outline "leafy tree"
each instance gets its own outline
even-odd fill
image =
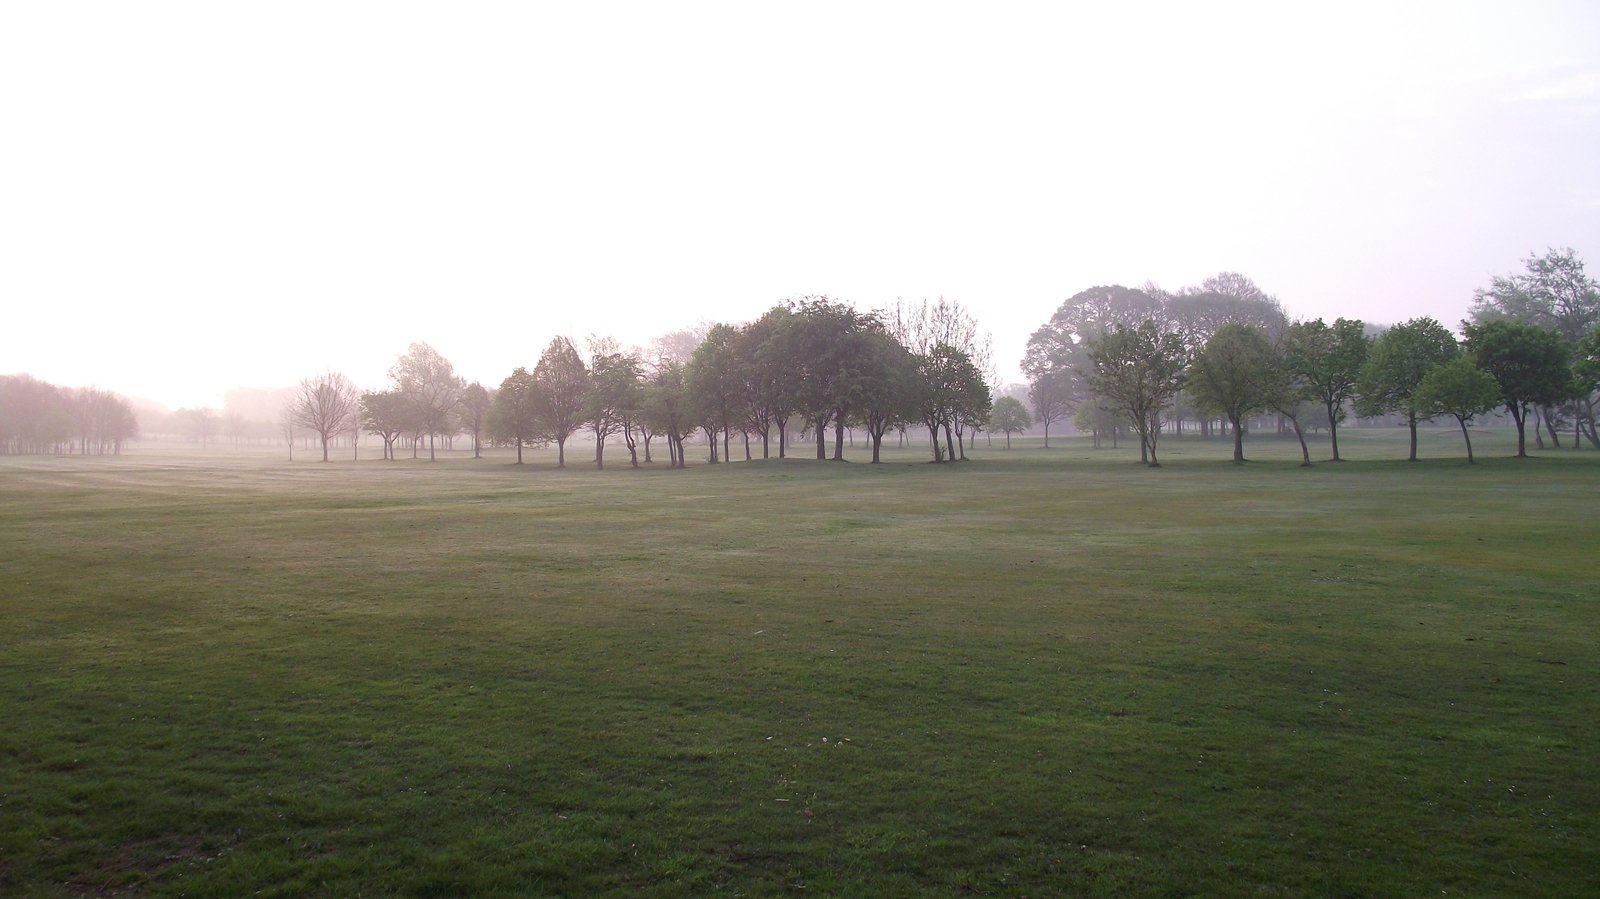
[[[440,434],[455,433],[452,417],[462,400],[465,382],[455,374],[452,364],[427,343],[412,343],[389,373],[400,392],[412,407],[411,423],[417,435],[427,434],[430,461],[435,459],[434,437]]]
[[[318,434],[321,441],[323,463],[329,460],[328,446],[333,436],[351,429],[359,421],[360,409],[359,394],[345,376],[339,373],[326,373],[300,381],[293,403],[292,412],[295,423]]]
[[[845,421],[859,407],[866,380],[868,359],[863,350],[866,344],[856,338],[878,318],[823,296],[809,296],[790,306],[791,315],[779,322],[772,337],[757,353],[768,364],[779,365],[788,375],[779,402],[802,416],[816,435],[818,459],[826,459],[826,428],[832,423],[835,433],[834,460],[842,460]]]
[[[491,393],[478,382],[474,382],[464,388],[461,404],[461,422],[472,434],[474,458],[481,458],[481,436],[485,427],[487,414],[492,405]]]
[[[998,399],[994,402],[989,421],[990,430],[1000,430],[1006,435],[1006,449],[1010,450],[1010,438],[1013,433],[1022,433],[1032,426],[1032,419],[1026,407],[1014,397],[1006,396]]]
[[[787,307],[777,306],[741,329],[736,349],[747,405],[745,416],[749,429],[761,434],[763,459],[769,458],[771,429],[776,425],[779,437],[778,456],[783,459],[786,454],[787,424],[792,412],[785,402],[786,373],[780,363],[780,354],[763,353],[763,348],[775,339],[781,323],[793,314]]]
[[[1320,319],[1289,325],[1280,346],[1280,358],[1287,371],[1304,386],[1304,398],[1322,403],[1328,418],[1332,450],[1332,461],[1341,462],[1337,434],[1337,425],[1345,419],[1345,404],[1355,396],[1361,372],[1371,346],[1362,321],[1340,318],[1330,327]]]
[[[559,336],[552,340],[541,355],[533,372],[537,417],[544,436],[556,442],[558,447],[558,467],[564,467],[564,443],[584,423],[589,387],[587,368],[570,340]]]
[[[1088,373],[1090,386],[1108,407],[1125,414],[1141,438],[1141,461],[1159,468],[1156,448],[1160,431],[1162,411],[1183,386],[1188,357],[1180,334],[1163,330],[1152,320],[1147,320],[1136,327],[1119,326],[1092,344],[1089,354],[1090,369]]]
[[[1501,402],[1501,392],[1493,377],[1476,365],[1469,355],[1460,355],[1431,369],[1424,377],[1415,391],[1415,401],[1420,414],[1430,418],[1448,414],[1456,418],[1460,426],[1467,452],[1469,464],[1475,463],[1467,424],[1477,415],[1494,408]]]
[[[1530,405],[1547,406],[1566,399],[1574,393],[1568,345],[1557,332],[1542,327],[1504,319],[1497,319],[1466,327],[1466,346],[1476,359],[1476,364],[1490,375],[1499,387],[1501,401],[1514,420],[1518,433],[1518,458],[1526,456],[1525,424],[1526,412]]]
[[[487,421],[490,438],[501,443],[510,443],[516,448],[518,465],[523,464],[523,447],[537,444],[541,437],[539,413],[538,388],[534,376],[523,367],[517,367],[500,385],[494,393]]]
[[[632,448],[631,434],[627,424],[638,406],[641,374],[639,362],[636,357],[616,351],[614,345],[603,341],[593,358],[589,373],[590,383],[586,416],[590,427],[595,436],[597,469],[603,469],[603,453],[606,440],[609,435],[620,432],[627,433],[632,466],[637,468],[637,457]]]
[[[1500,318],[1555,330],[1569,343],[1575,344],[1600,322],[1600,284],[1587,275],[1583,262],[1571,248],[1549,250],[1544,256],[1531,255],[1525,260],[1523,272],[1493,278],[1489,287],[1476,290],[1471,315],[1474,322],[1480,325]]]
[[[642,400],[642,415],[650,420],[653,428],[667,439],[670,463],[673,468],[686,468],[684,441],[696,428],[694,405],[687,384],[686,368],[683,363],[665,359],[657,364],[644,389]]]
[[[411,408],[406,398],[397,390],[364,393],[360,399],[362,427],[369,433],[379,436],[384,443],[384,459],[395,460],[394,442],[410,429]]]
[[[863,336],[866,345],[861,349],[865,356],[861,374],[860,413],[871,441],[873,465],[880,463],[882,442],[887,431],[913,420],[917,416],[920,385],[915,356],[898,340],[880,328]]]
[[[918,396],[918,418],[929,428],[935,462],[953,461],[959,457],[954,437],[955,420],[961,416],[979,417],[987,413],[990,403],[987,385],[970,358],[961,350],[946,344],[937,344],[928,355],[916,358],[919,375]],[[942,430],[944,446],[939,445]]]
[[[1052,423],[1065,419],[1091,393],[1086,374],[1093,367],[1089,357],[1090,346],[1108,331],[1118,326],[1133,326],[1145,320],[1164,320],[1163,298],[1147,290],[1127,288],[1121,285],[1105,285],[1088,288],[1063,301],[1048,321],[1030,336],[1021,366],[1030,383],[1029,397],[1038,419],[1045,429],[1045,448],[1049,446],[1049,428]]]
[[[1222,414],[1230,422],[1233,432],[1233,462],[1240,465],[1245,461],[1242,446],[1246,417],[1266,409],[1276,389],[1277,368],[1275,355],[1265,333],[1257,326],[1234,322],[1221,325],[1194,358],[1188,373],[1188,388],[1197,408],[1202,411]]]
[[[1406,417],[1410,433],[1409,461],[1417,460],[1417,424],[1421,416],[1414,397],[1415,390],[1430,369],[1455,357],[1459,351],[1454,336],[1434,319],[1423,316],[1388,329],[1374,341],[1358,381],[1357,413],[1371,417],[1397,411]]]
[[[743,424],[735,421],[748,405],[747,381],[739,352],[739,331],[728,324],[716,324],[707,333],[705,338],[693,353],[687,372],[690,391],[702,412],[702,417],[710,426],[709,433],[721,432],[723,441],[723,458],[731,461],[729,445],[733,428]],[[713,447],[712,462],[718,461]]]

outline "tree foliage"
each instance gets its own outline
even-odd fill
[[[1371,417],[1399,411],[1405,417],[1410,431],[1409,461],[1417,460],[1417,423],[1422,416],[1415,400],[1415,390],[1432,368],[1453,358],[1459,351],[1454,335],[1432,318],[1423,317],[1411,320],[1390,329],[1374,340],[1358,381],[1357,413]]]
[[[1224,415],[1233,427],[1233,462],[1244,463],[1243,444],[1246,417],[1266,409],[1277,391],[1278,364],[1273,348],[1264,331],[1258,326],[1231,321],[1223,325],[1210,337],[1194,357],[1188,371],[1187,388],[1198,410]]]
[[[1498,386],[1500,401],[1514,420],[1518,431],[1518,457],[1526,456],[1525,419],[1529,406],[1546,406],[1571,398],[1575,393],[1570,363],[1569,345],[1557,332],[1539,326],[1506,319],[1496,319],[1466,327],[1466,347],[1475,357],[1477,366],[1487,372]]]
[[[1153,467],[1160,467],[1156,450],[1161,428],[1162,411],[1183,386],[1188,358],[1181,336],[1175,332],[1162,330],[1154,320],[1147,320],[1135,327],[1119,326],[1090,344],[1088,382],[1107,407],[1125,415],[1141,438],[1141,460]]]

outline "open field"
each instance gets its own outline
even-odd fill
[[[1166,442],[1160,471],[1129,464],[1137,450],[980,446],[969,464],[932,466],[908,451],[881,467],[794,461],[632,471],[616,448],[600,473],[569,447],[569,469],[464,458],[289,464],[267,453],[137,451],[120,458],[0,457],[0,895],[1236,895],[1551,896],[1600,894],[1600,524],[1600,452],[1553,451],[1514,461],[1506,433],[1484,433],[1473,468],[1448,430],[1425,432],[1422,463],[1404,464],[1403,430],[1341,433],[1350,463],[1298,469],[1293,442],[1250,441],[1251,466],[1229,466],[1226,440]]]

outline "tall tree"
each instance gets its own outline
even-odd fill
[[[411,343],[406,353],[401,355],[390,373],[398,389],[412,407],[413,423],[417,434],[428,436],[430,462],[436,458],[434,440],[437,435],[454,433],[455,427],[452,417],[461,402],[465,386],[464,380],[455,375],[452,364],[428,343]]]
[[[1459,351],[1455,337],[1433,318],[1422,317],[1392,327],[1373,342],[1358,381],[1357,413],[1371,417],[1397,411],[1405,416],[1410,432],[1409,461],[1417,461],[1417,425],[1422,414],[1415,401],[1415,390],[1430,369],[1453,358]]]
[[[567,439],[584,423],[589,387],[587,368],[570,340],[558,335],[545,349],[537,363],[533,374],[538,417],[544,436],[555,441],[558,447],[558,467],[564,467],[564,446]]]
[[[1247,416],[1264,411],[1273,397],[1277,375],[1275,354],[1264,331],[1258,326],[1234,322],[1220,326],[1195,356],[1189,369],[1188,390],[1197,408],[1225,416],[1233,428],[1233,463],[1244,463],[1243,441]]]
[[[1472,319],[1479,324],[1498,319],[1508,319],[1555,330],[1569,343],[1575,344],[1600,322],[1600,285],[1586,273],[1584,263],[1571,248],[1551,249],[1544,255],[1531,255],[1524,261],[1524,271],[1493,278],[1490,285],[1475,292]]]
[[[1162,329],[1154,320],[1147,320],[1136,327],[1119,326],[1091,344],[1088,373],[1090,386],[1106,405],[1125,415],[1141,438],[1141,461],[1159,468],[1157,449],[1163,410],[1183,386],[1188,359],[1180,334]]]
[[[1475,464],[1468,425],[1472,418],[1495,407],[1501,400],[1500,389],[1493,377],[1477,366],[1469,355],[1458,356],[1433,368],[1425,375],[1415,391],[1416,404],[1421,414],[1430,418],[1448,414],[1458,421],[1466,448],[1469,464]]]
[[[1341,461],[1337,433],[1338,426],[1345,418],[1345,406],[1355,395],[1362,367],[1372,346],[1361,320],[1339,318],[1331,327],[1319,319],[1290,325],[1280,345],[1280,356],[1289,373],[1303,381],[1305,398],[1321,403],[1325,408],[1329,424],[1333,462]]]
[[[1466,348],[1474,356],[1477,365],[1489,374],[1498,385],[1501,401],[1515,422],[1518,433],[1518,458],[1526,457],[1525,420],[1529,406],[1548,406],[1571,397],[1574,393],[1568,344],[1556,331],[1503,318],[1466,326]]]
[[[335,435],[352,429],[359,420],[360,406],[359,393],[343,374],[331,372],[303,380],[299,384],[292,407],[295,423],[319,435],[322,448],[322,462],[329,460],[329,443]]]
[[[534,375],[519,366],[502,382],[494,394],[487,422],[491,439],[501,443],[511,443],[516,449],[516,464],[523,464],[523,447],[535,445],[540,438],[538,391]]]

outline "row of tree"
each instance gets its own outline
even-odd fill
[[[1502,406],[1517,426],[1519,456],[1526,455],[1526,425],[1531,415],[1559,445],[1558,422],[1571,418],[1575,443],[1583,439],[1600,449],[1594,410],[1600,395],[1600,290],[1570,249],[1528,258],[1525,272],[1501,278],[1477,293],[1471,321],[1462,323],[1463,340],[1431,318],[1419,318],[1374,334],[1359,320],[1290,322],[1279,304],[1243,276],[1227,273],[1171,295],[1149,284],[1139,290],[1116,286],[1091,288],[1068,299],[1032,337],[1023,363],[1034,411],[1046,427],[1072,413],[1092,430],[1120,417],[1139,435],[1142,461],[1158,466],[1157,448],[1164,424],[1195,416],[1216,418],[1232,430],[1234,461],[1244,461],[1242,440],[1249,417],[1271,411],[1289,424],[1300,441],[1304,464],[1311,464],[1303,424],[1312,414],[1329,429],[1333,461],[1339,461],[1338,428],[1350,409],[1362,416],[1398,415],[1410,426],[1410,459],[1416,460],[1418,422],[1448,416],[1460,425],[1471,460],[1469,421],[1487,411]]]
[[[126,398],[102,389],[61,387],[24,375],[0,376],[0,454],[62,453],[115,454],[139,435],[139,424],[132,405]]]
[[[964,458],[970,434],[989,414],[992,394],[985,374],[990,346],[971,315],[954,302],[900,304],[890,311],[864,312],[818,295],[774,307],[753,323],[711,325],[697,341],[659,340],[654,354],[621,351],[611,339],[591,339],[587,361],[568,337],[556,337],[531,369],[518,367],[493,392],[459,378],[448,361],[427,344],[413,344],[391,371],[392,387],[362,394],[340,373],[324,373],[301,382],[284,417],[286,425],[318,434],[326,461],[333,438],[360,429],[382,438],[388,459],[398,438],[409,435],[415,447],[426,437],[433,457],[433,436],[470,431],[476,456],[483,439],[516,449],[519,465],[524,447],[554,444],[563,467],[567,440],[583,429],[593,435],[596,467],[603,467],[608,439],[620,439],[633,466],[652,461],[652,444],[661,439],[675,468],[685,466],[690,435],[705,434],[712,464],[732,459],[734,437],[741,441],[746,459],[754,458],[753,441],[759,441],[761,457],[786,455],[792,423],[815,437],[817,459],[829,459],[828,438],[832,433],[832,459],[843,459],[846,428],[864,428],[878,463],[885,434],[913,426],[925,427],[935,462]]]

